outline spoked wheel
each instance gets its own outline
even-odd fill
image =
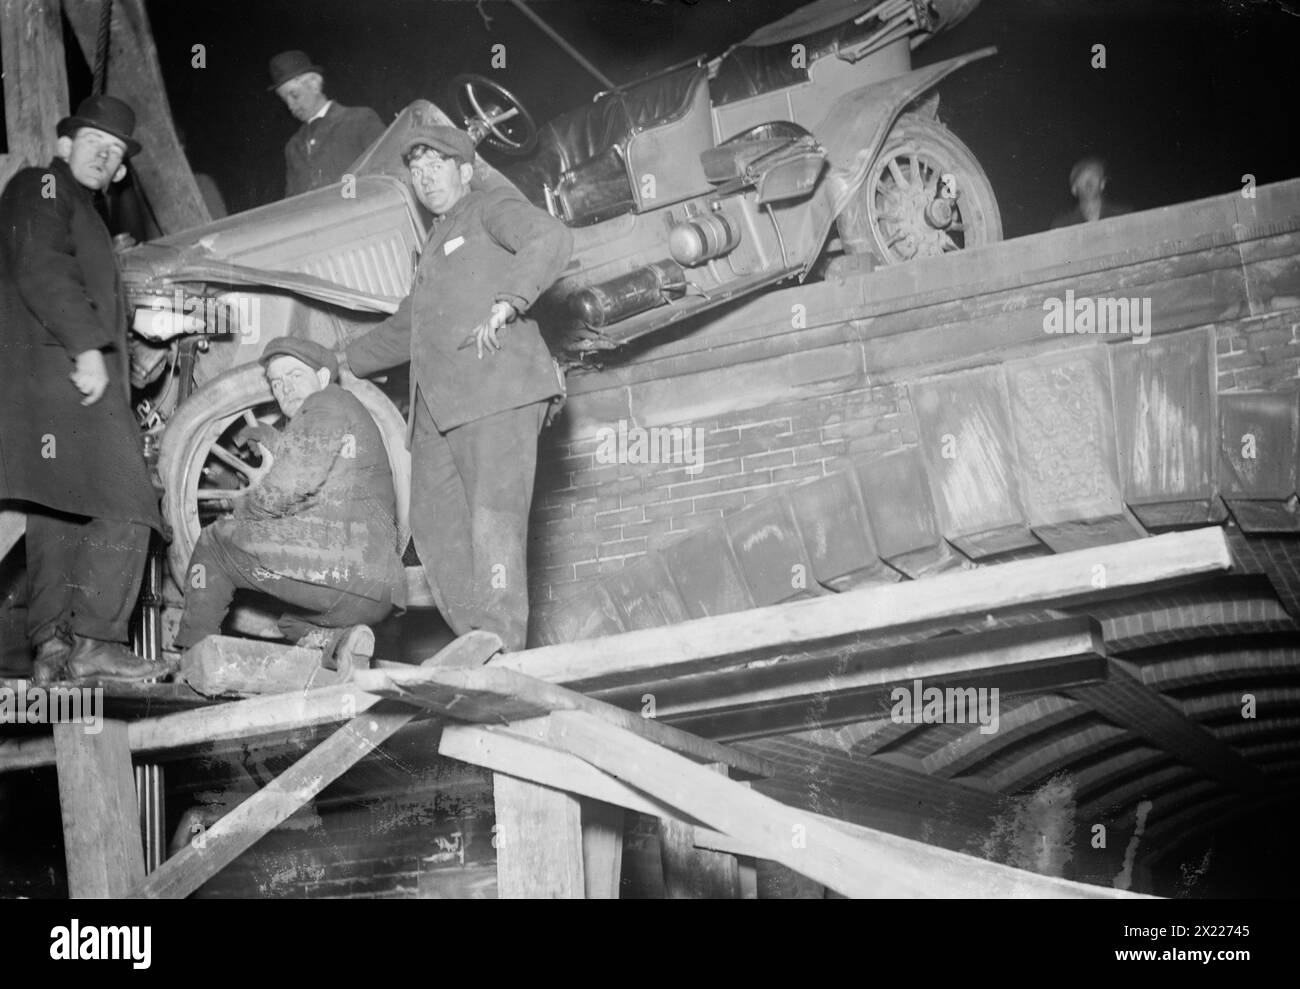
[[[898,264],[918,258],[938,256],[999,241],[1002,236],[1000,215],[990,182],[971,152],[954,134],[936,120],[912,114],[901,116],[874,161],[856,198],[837,220],[846,253],[874,253],[884,264]]]
[[[278,422],[281,417],[260,365],[252,364],[231,369],[198,388],[177,411],[164,432],[159,457],[159,474],[164,485],[163,514],[173,534],[167,560],[174,579],[183,590],[185,572],[201,528],[218,518],[241,489],[247,486],[248,468],[257,465],[257,457],[241,449],[242,434],[253,424]],[[345,386],[360,400],[377,423],[389,456],[397,497],[399,540],[404,545],[408,529],[410,463],[405,444],[405,422],[395,406],[376,386],[363,380]]]

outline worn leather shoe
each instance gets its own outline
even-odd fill
[[[66,661],[67,672],[72,678],[80,680],[85,679],[131,682],[158,678],[168,674],[168,668],[139,656],[120,644],[74,634],[74,643]]]
[[[369,669],[374,654],[375,636],[372,629],[364,624],[340,628],[314,628],[297,640],[297,646],[322,650],[321,667],[330,670],[337,670],[345,679],[354,669]]]
[[[66,662],[72,648],[71,642],[60,634],[56,633],[36,645],[31,680],[36,685],[46,685],[57,681],[66,677]]]

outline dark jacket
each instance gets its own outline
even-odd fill
[[[522,199],[511,188],[488,191],[472,190],[435,224],[418,265],[413,290],[393,316],[347,348],[348,363],[359,376],[411,361],[412,397],[417,386],[441,432],[495,413],[545,400],[561,393],[559,378],[536,324],[524,314],[555,281],[571,257],[573,234],[559,221]],[[520,315],[500,331],[501,350],[478,357],[474,346],[458,349],[473,328],[487,319],[495,301],[509,301]]]
[[[286,172],[286,198],[338,182],[350,166],[386,129],[375,111],[366,107],[346,107],[333,101],[322,119],[303,124],[285,146]]]
[[[1057,229],[1088,222],[1084,216],[1081,207],[1077,204],[1073,209],[1057,215],[1052,222],[1050,229]],[[1113,203],[1104,199],[1099,219],[1105,219],[1115,216],[1124,215],[1133,211],[1128,207],[1120,204]]]
[[[380,432],[370,414],[355,396],[333,383],[307,397],[285,430],[270,445],[275,462],[258,487],[236,503],[234,518],[244,531],[244,546],[269,571],[309,583],[343,589],[380,601],[386,593],[394,605],[405,606],[405,575],[396,546],[396,502],[389,458]]]
[[[162,530],[156,499],[141,453],[141,435],[129,403],[127,328],[117,265],[109,233],[94,206],[93,193],[77,182],[65,162],[58,158],[47,168],[27,168],[15,174],[0,197],[0,499],[14,499],[77,515],[140,523]],[[92,349],[103,349],[110,380],[100,401],[87,407],[70,379],[76,355]]]

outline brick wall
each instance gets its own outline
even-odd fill
[[[541,619],[557,603],[649,551],[785,487],[837,471],[843,458],[870,452],[883,452],[917,442],[916,429],[904,388],[889,385],[775,404],[679,424],[704,430],[703,462],[699,469],[677,464],[605,464],[598,461],[599,440],[593,436],[570,440],[558,430],[543,436],[530,532],[530,585],[534,613]]]

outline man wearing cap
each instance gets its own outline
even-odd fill
[[[412,534],[440,611],[457,635],[481,627],[499,635],[508,650],[525,646],[528,612],[526,568],[527,525],[536,463],[537,439],[550,402],[563,388],[537,325],[525,314],[563,271],[572,251],[572,235],[562,223],[525,201],[512,189],[472,189],[474,142],[467,134],[453,127],[419,125],[403,140],[402,149],[417,199],[436,217],[417,269],[413,290],[392,317],[349,346],[344,353],[352,372],[365,375],[409,361],[411,365]]]
[[[270,61],[271,86],[302,125],[285,146],[286,172],[286,197],[327,186],[339,181],[353,162],[384,132],[384,126],[373,109],[366,107],[347,107],[327,98],[323,90],[323,70],[303,52],[295,50],[276,55]]]
[[[305,339],[281,337],[269,342],[260,359],[273,395],[289,424],[283,432],[260,426],[244,438],[261,449],[261,466],[251,472],[249,486],[234,504],[233,517],[216,521],[201,532],[184,579],[185,607],[175,644],[183,650],[218,632],[238,589],[269,593],[287,606],[278,624],[283,633],[298,644],[323,649],[325,665],[334,666],[373,655],[374,636],[370,626],[405,604],[405,574],[398,554],[394,486],[386,448],[373,418],[356,397],[338,385],[338,361],[329,350]]]
[[[140,432],[130,406],[127,325],[118,269],[110,235],[96,208],[95,198],[126,175],[126,160],[141,148],[132,136],[135,120],[130,106],[112,97],[94,96],[82,102],[77,113],[57,123],[56,158],[46,167],[23,168],[11,179],[0,196],[0,499],[27,513],[28,632],[35,654],[33,678],[43,683],[57,678],[144,679],[167,672],[125,649],[129,619],[140,588],[151,530],[162,531],[157,499],[142,455]]]

